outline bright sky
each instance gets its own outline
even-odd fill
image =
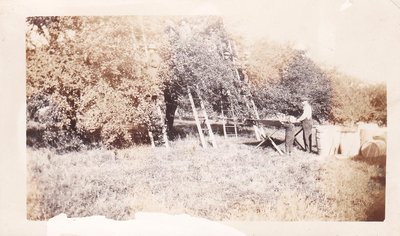
[[[307,50],[309,56],[315,60],[328,66],[336,66],[339,70],[363,80],[372,82],[398,79],[400,72],[400,8],[394,4],[400,5],[400,0],[362,0],[338,0],[334,1],[320,0],[278,0],[258,1],[254,0],[244,1],[235,0],[228,3],[221,1],[217,4],[207,3],[198,8],[198,12],[209,10],[226,16],[225,21],[231,29],[246,36],[251,41],[260,37],[279,42],[291,42],[299,48]]]

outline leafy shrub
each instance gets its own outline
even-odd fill
[[[331,84],[328,78],[322,69],[309,58],[305,54],[305,52],[292,49],[288,46],[284,47],[261,41],[253,48],[271,48],[270,51],[265,53],[258,50],[253,52],[257,61],[248,67],[250,82],[253,84],[252,89],[252,93],[259,108],[265,117],[272,114],[281,113],[297,116],[301,115],[301,101],[303,97],[307,97],[312,105],[314,118],[318,120],[327,120],[330,110]],[[263,65],[263,61],[271,64],[268,66]]]
[[[329,70],[327,73],[332,83],[332,101],[330,119],[333,123],[346,124],[353,124],[360,121],[365,122],[376,122],[382,125],[386,124],[387,105],[386,104],[386,85],[382,84],[367,84],[355,78],[346,75],[335,70]]]
[[[387,88],[386,84],[382,83],[378,83],[380,84],[370,85],[368,89],[368,96],[370,100],[369,101],[373,109],[370,113],[370,115],[368,119],[368,121],[376,121],[378,124],[383,125],[387,125]]]
[[[127,146],[133,143],[131,130],[144,125],[148,126],[158,124],[152,121],[159,118],[159,114],[155,115],[152,97],[162,98],[162,82],[148,66],[145,51],[141,49],[143,42],[137,41],[136,35],[141,27],[137,18],[131,17],[32,17],[28,20],[27,45],[27,80],[28,122],[36,116],[39,109],[45,109],[49,112],[44,114],[46,121],[40,121],[45,128],[43,140],[48,144],[60,143],[59,139],[72,140],[83,137],[83,141],[98,140],[107,147],[120,147]],[[148,138],[143,134],[142,139]]]

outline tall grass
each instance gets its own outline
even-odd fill
[[[245,138],[233,139],[225,139],[218,137],[219,148],[201,148],[196,138],[191,137],[173,142],[171,149],[142,146],[121,150],[92,150],[59,155],[45,149],[38,150],[28,149],[28,218],[34,220],[44,220],[63,212],[72,217],[78,217],[99,214],[116,219],[124,219],[133,218],[136,211],[160,211],[173,214],[184,213],[216,220],[377,220],[370,213],[378,200],[384,200],[384,184],[376,180],[384,177],[384,168],[352,160],[323,159],[317,155],[295,150],[293,156],[281,156],[270,147],[257,149],[252,145],[244,144],[249,140]]]

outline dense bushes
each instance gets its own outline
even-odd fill
[[[370,112],[367,121],[376,121],[378,124],[383,125],[387,125],[387,89],[386,84],[382,83],[378,83],[380,84],[371,85],[367,88],[368,94],[369,102],[372,107],[371,111]]]
[[[378,84],[369,84],[361,81],[353,77],[346,75],[335,70],[332,69],[326,72],[331,82],[332,90],[331,110],[329,118],[330,122],[340,124],[353,124],[359,122],[374,122],[380,125],[386,125],[387,112],[386,97],[386,85],[382,83]]]
[[[252,94],[264,116],[270,116],[280,112],[289,115],[299,116],[301,112],[301,101],[304,97],[308,98],[313,107],[314,118],[318,120],[327,120],[330,110],[329,106],[331,98],[331,84],[325,72],[309,58],[305,54],[305,52],[293,49],[289,45],[283,46],[274,44],[264,41],[260,41],[254,45],[250,55],[250,60],[248,68],[250,82],[255,85],[252,88]],[[269,50],[267,53],[261,50]]]
[[[143,130],[139,127],[158,124],[152,121],[160,118],[154,110],[154,97],[162,98],[162,82],[148,66],[142,43],[135,38],[141,27],[138,19],[129,17],[33,17],[28,19],[29,29],[27,33],[27,91],[28,113],[28,132],[38,134],[39,130],[29,126],[40,110],[48,110],[43,115],[45,120],[36,120],[45,127],[44,134],[45,144],[62,150],[69,146],[72,138],[91,142],[95,140],[108,147],[114,146],[119,147],[128,146],[133,143],[132,134],[132,129]],[[137,142],[146,139],[147,130]]]

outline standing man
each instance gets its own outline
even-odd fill
[[[303,106],[303,113],[297,120],[297,122],[302,122],[303,134],[303,138],[305,146],[306,151],[312,152],[312,109],[310,104],[309,103],[307,98],[303,98],[302,104]]]

